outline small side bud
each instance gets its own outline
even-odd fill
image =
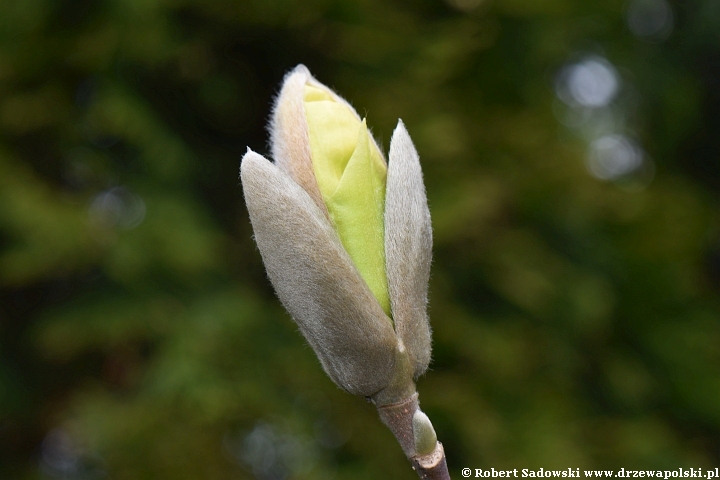
[[[414,444],[416,455],[421,456],[428,455],[435,451],[437,440],[437,436],[432,424],[426,414],[419,409],[414,412],[412,422],[413,430]]]

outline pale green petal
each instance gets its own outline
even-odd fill
[[[385,267],[384,246],[384,221],[383,217],[387,168],[381,154],[372,140],[363,119],[361,123],[355,114],[346,104],[336,101],[325,89],[305,85],[305,106],[313,165],[318,184],[334,225],[344,246],[370,289],[386,313],[391,317],[391,312]]]
[[[357,146],[347,165],[336,190],[326,201],[331,216],[343,244],[356,265],[360,273],[386,313],[390,316],[390,305],[385,267],[384,244],[384,224],[383,217],[385,198],[386,167],[371,139],[364,120],[357,137]]]

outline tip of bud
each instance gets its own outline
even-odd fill
[[[392,139],[398,138],[396,143],[404,143],[411,142],[409,134],[402,120],[398,119],[397,125],[393,133],[391,141],[391,149],[393,144]]]
[[[307,67],[303,64],[299,64],[290,72],[291,74],[296,73],[300,73],[304,74],[308,76],[312,76],[311,75]]]

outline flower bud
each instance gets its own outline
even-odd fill
[[[430,218],[418,155],[403,124],[399,122],[390,142],[389,166],[364,122],[346,101],[314,79],[302,64],[287,75],[277,99],[270,128],[274,165],[250,150],[241,163],[241,178],[255,238],[271,281],[279,297],[318,356],[326,372],[339,385],[354,394],[372,396],[376,403],[388,404],[405,399],[414,392],[413,378],[423,374],[430,360],[430,329],[426,313],[427,291],[432,244]]]
[[[415,452],[418,455],[422,456],[430,454],[435,450],[437,442],[437,437],[434,428],[427,415],[418,408],[414,413],[412,420],[413,440]]]

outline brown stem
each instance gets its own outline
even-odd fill
[[[449,473],[443,448],[441,443],[437,441],[435,451],[428,455],[415,457],[411,459],[414,468],[422,480],[450,480]]]
[[[414,469],[422,480],[450,480],[443,447],[440,442],[436,442],[434,451],[426,455],[418,455],[415,449],[413,426],[413,416],[419,408],[418,396],[415,392],[410,398],[395,404],[377,406],[379,415],[383,423],[393,432],[405,454],[412,464]]]
[[[411,397],[404,401],[396,404],[377,406],[378,412],[382,422],[389,428],[396,437],[406,457],[411,458],[415,455],[414,438],[412,422],[413,415],[419,407],[418,398],[418,394],[414,393]]]

